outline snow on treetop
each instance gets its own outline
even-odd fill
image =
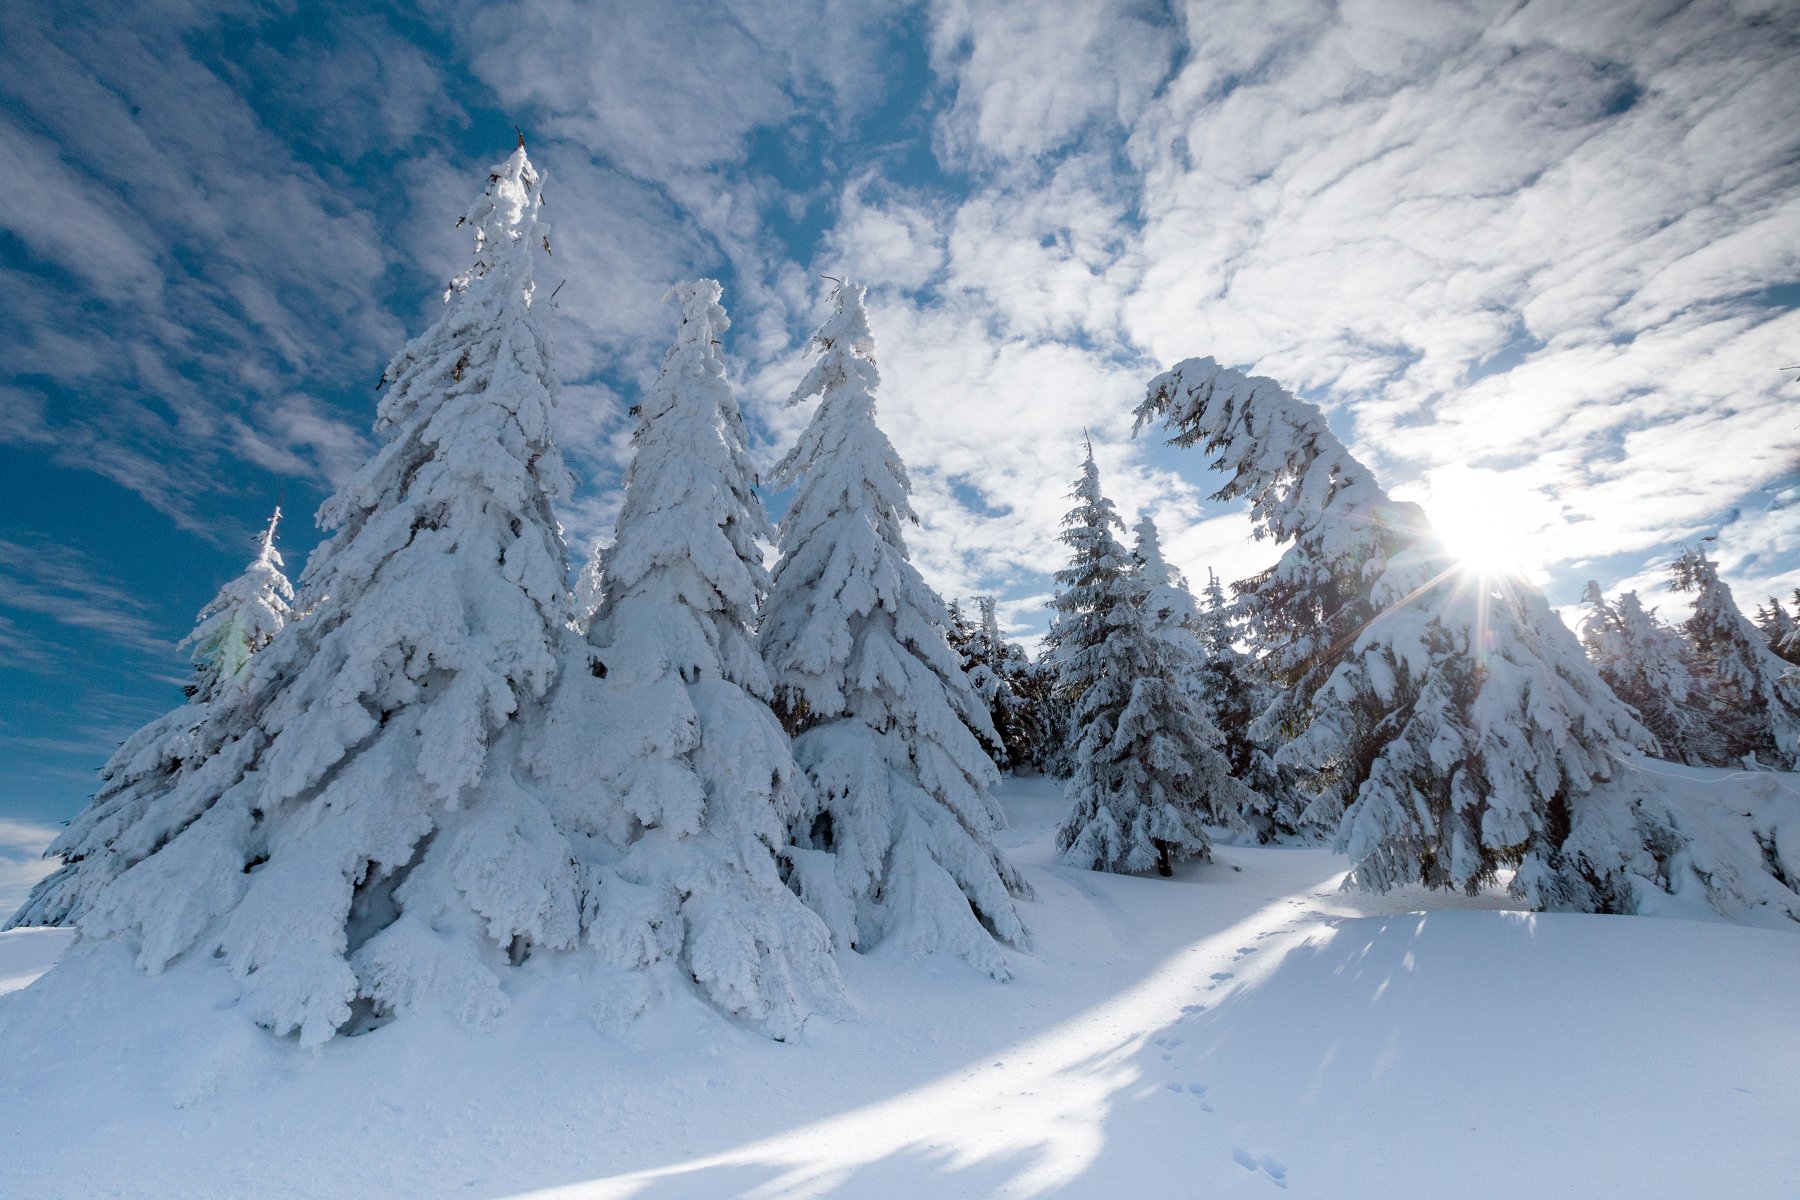
[[[475,243],[474,257],[468,270],[454,278],[445,299],[455,292],[465,291],[474,280],[484,277],[509,252],[527,252],[537,244],[549,252],[549,226],[538,216],[543,202],[542,177],[530,161],[522,142],[509,158],[491,170],[484,194],[457,223],[471,225]]]

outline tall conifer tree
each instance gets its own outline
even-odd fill
[[[841,1012],[845,1003],[827,929],[786,886],[788,828],[811,823],[816,803],[769,702],[772,683],[756,647],[754,625],[769,584],[759,547],[774,535],[757,495],[741,414],[727,375],[722,340],[729,325],[717,281],[701,280],[675,288],[681,324],[657,380],[637,405],[633,455],[613,541],[604,553],[602,602],[586,634],[585,664],[568,672],[534,760],[539,772],[578,803],[598,789],[604,794],[584,859],[589,875],[590,944],[606,967],[607,1009],[637,1009],[673,989],[692,985],[712,1005],[783,1039],[796,1034],[810,1014]]]
[[[313,553],[302,580],[310,611],[251,660],[248,699],[230,725],[230,746],[158,801],[183,812],[179,832],[96,895],[80,922],[88,937],[129,936],[151,972],[186,953],[211,954],[238,978],[245,1010],[267,1027],[318,1044],[351,1019],[356,1005],[377,1013],[428,1007],[480,1022],[504,1007],[501,972],[538,949],[572,947],[579,933],[579,890],[570,842],[512,768],[516,721],[539,705],[557,673],[556,647],[567,623],[566,556],[550,503],[568,480],[551,434],[557,387],[534,299],[532,254],[547,245],[540,178],[522,146],[489,174],[484,194],[464,218],[476,243],[470,268],[451,282],[444,315],[391,362],[376,420],[381,449],[320,511],[331,537]]]
[[[102,783],[94,798],[48,848],[48,855],[62,858],[62,866],[39,882],[5,927],[77,923],[93,895],[181,831],[194,815],[179,783],[205,769],[209,774],[240,769],[229,762],[240,708],[250,701],[250,658],[268,646],[292,618],[293,588],[283,572],[284,563],[274,543],[281,514],[278,507],[257,542],[257,553],[245,570],[225,585],[199,615],[195,628],[181,644],[192,651],[193,682],[185,690],[191,700],[131,734],[101,770]],[[226,760],[206,769],[207,762],[227,750]]]
[[[1665,625],[1643,607],[1636,592],[1625,592],[1614,602],[1607,601],[1595,581],[1589,581],[1582,598],[1588,609],[1579,631],[1587,654],[1613,693],[1632,707],[1658,742],[1663,757],[1690,764],[1722,765],[1731,761],[1723,715],[1715,709],[1702,680],[1694,672],[1692,649],[1679,631]]]
[[[834,310],[812,341],[819,355],[793,394],[793,404],[818,396],[819,404],[797,444],[775,469],[773,483],[798,488],[779,529],[781,553],[762,625],[763,650],[799,731],[794,750],[818,789],[819,818],[795,829],[804,868],[797,875],[804,897],[826,918],[840,944],[862,950],[889,941],[918,954],[946,949],[998,978],[1009,972],[999,943],[1022,945],[1027,935],[1014,900],[1029,891],[993,842],[1005,816],[990,792],[998,776],[975,733],[994,738],[988,715],[945,638],[952,616],[908,559],[903,526],[915,522],[905,468],[875,419],[878,376],[861,286],[845,283],[835,295]]]
[[[1755,755],[1762,763],[1790,771],[1800,766],[1800,672],[1769,648],[1759,630],[1740,612],[1730,591],[1701,547],[1686,548],[1673,564],[1670,588],[1694,595],[1694,612],[1684,625],[1700,670],[1714,691],[1720,711],[1733,719],[1728,727],[1730,756]]]
[[[1114,536],[1124,526],[1102,490],[1090,445],[1072,495],[1077,504],[1064,519],[1063,541],[1071,548],[1071,563],[1056,575],[1058,587],[1053,603],[1059,615],[1050,632],[1059,665],[1058,688],[1072,709],[1073,771],[1068,786],[1073,808],[1057,832],[1057,847],[1065,863],[1090,869],[1128,872],[1154,869],[1166,877],[1176,861],[1211,857],[1205,824],[1235,825],[1249,798],[1218,751],[1219,736],[1177,678],[1183,662],[1146,620],[1149,591],[1136,560]]]

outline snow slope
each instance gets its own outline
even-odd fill
[[[1050,835],[1065,806],[1052,784],[1014,780],[1001,791],[1014,825],[1000,836],[1036,891],[1033,954],[1011,954],[1015,979],[997,984],[950,957],[919,962],[881,952],[845,965],[858,1018],[810,1023],[797,1043],[780,1044],[728,1024],[697,1004],[672,1006],[621,1030],[599,1030],[570,981],[549,970],[524,982],[494,1031],[478,1034],[414,1018],[310,1052],[256,1030],[236,1008],[226,973],[175,966],[159,979],[127,974],[118,949],[77,949],[51,977],[0,1000],[0,1196],[428,1196],[604,1198],[1064,1196],[1515,1197],[1521,1195],[1794,1197],[1799,1176],[1800,935],[1718,921],[1522,914],[1498,894],[1470,900],[1411,892],[1376,899],[1337,891],[1345,861],[1320,850],[1217,847],[1215,863],[1181,867],[1173,881],[1100,875],[1055,865]],[[61,933],[30,930],[0,936],[0,977],[16,986],[64,948]],[[1720,772],[1683,771],[1682,780],[1731,800],[1745,784]]]

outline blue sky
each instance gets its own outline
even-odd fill
[[[1317,401],[1387,483],[1463,534],[1518,545],[1562,604],[1586,579],[1653,590],[1676,542],[1710,533],[1742,603],[1800,585],[1800,383],[1779,368],[1800,361],[1800,24],[1785,4],[1229,2],[1174,6],[1093,0],[488,6],[447,0],[411,7],[145,4],[99,12],[14,0],[0,7],[0,332],[0,891],[24,878],[19,860],[85,800],[99,764],[124,733],[179,700],[179,640],[279,498],[293,575],[318,537],[309,515],[370,448],[373,386],[390,354],[429,321],[467,250],[454,222],[521,125],[547,178],[553,257],[564,449],[585,483],[563,516],[577,558],[608,529],[626,444],[625,408],[655,370],[672,330],[668,285],[701,274],[721,278],[734,324],[728,348],[760,453],[772,459],[805,414],[783,408],[833,274],[866,280],[884,375],[883,418],[917,486],[916,560],[947,595],[994,591],[1015,634],[1036,634],[1084,428],[1123,511],[1155,513],[1175,562],[1235,578],[1262,564],[1242,517],[1203,502],[1214,485],[1198,456],[1131,437],[1130,410],[1151,373],[1201,353],[1276,376]]]

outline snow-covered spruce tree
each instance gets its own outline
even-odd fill
[[[1694,594],[1694,611],[1684,627],[1701,674],[1711,688],[1718,711],[1733,719],[1727,727],[1728,752],[1732,758],[1754,754],[1759,762],[1785,770],[1800,768],[1800,672],[1770,650],[1759,630],[1738,610],[1729,588],[1718,576],[1715,565],[1699,547],[1685,548],[1672,567],[1671,590]]]
[[[294,590],[283,572],[284,562],[273,544],[282,513],[277,506],[258,542],[258,553],[242,574],[229,582],[201,612],[197,626],[182,643],[182,648],[191,648],[197,699],[205,700],[240,681],[252,655],[266,647],[293,617]]]
[[[780,556],[763,616],[762,648],[789,712],[799,716],[794,751],[819,792],[820,813],[795,828],[796,880],[806,901],[824,917],[840,945],[863,950],[887,941],[916,954],[948,950],[999,979],[1009,973],[999,942],[1023,947],[1027,935],[1014,901],[1029,890],[993,842],[1005,816],[990,792],[998,773],[972,730],[993,737],[987,713],[944,637],[951,616],[909,560],[902,528],[915,517],[905,468],[875,420],[877,372],[861,286],[844,284],[835,295],[834,310],[812,341],[819,354],[790,402],[821,398],[812,419],[772,476],[776,486],[798,488],[780,526]]]
[[[1758,606],[1756,624],[1763,634],[1770,649],[1788,662],[1800,665],[1800,620],[1788,614],[1779,597],[1769,596],[1767,607]],[[1800,614],[1800,591],[1796,591],[1796,612]]]
[[[995,681],[983,653],[980,628],[968,617],[959,598],[953,598],[946,607],[947,619],[944,630],[948,644],[990,719],[986,725],[971,726],[971,731],[982,744],[998,769],[1005,770],[1009,764],[1009,755],[998,725],[994,720],[989,696],[995,692]]]
[[[490,173],[484,194],[464,219],[475,235],[474,261],[446,292],[447,312],[390,363],[375,426],[383,446],[319,512],[332,536],[313,553],[301,582],[310,612],[251,660],[250,701],[233,727],[234,745],[166,797],[191,823],[95,896],[80,925],[87,936],[135,938],[140,966],[155,972],[183,953],[215,956],[239,979],[245,1009],[266,1027],[316,1045],[350,1022],[356,1009],[398,1012],[426,1006],[480,1022],[503,1008],[502,972],[538,949],[573,947],[580,930],[580,890],[571,845],[513,767],[518,725],[538,708],[557,671],[555,649],[568,621],[565,550],[550,505],[568,478],[551,436],[557,387],[534,301],[532,253],[546,242],[539,176],[522,147]]]
[[[602,1008],[626,1016],[676,988],[695,987],[707,1002],[781,1040],[796,1035],[811,1013],[841,1013],[846,1005],[828,930],[784,882],[789,828],[810,823],[817,808],[785,732],[770,706],[771,681],[756,644],[753,625],[769,583],[760,546],[775,536],[756,493],[742,418],[727,374],[721,339],[729,324],[716,280],[699,280],[674,289],[682,322],[658,377],[637,405],[633,456],[613,540],[605,553],[603,600],[554,699],[543,738],[530,751],[535,771],[577,805],[600,790],[614,798],[597,805],[582,856],[588,877],[589,940],[599,959]]]
[[[1007,643],[1006,675],[1017,702],[1015,724],[1016,746],[1010,751],[1015,771],[1027,769],[1040,774],[1051,774],[1064,723],[1055,695],[1055,671],[1044,662],[1034,660],[1016,643]]]
[[[975,631],[962,606],[960,598],[953,598],[946,607],[945,637],[966,671],[974,664]]]
[[[591,549],[588,557],[579,571],[571,595],[571,627],[584,635],[603,603],[605,546],[597,541]]]
[[[1219,577],[1209,569],[1207,586],[1202,591],[1196,629],[1204,657],[1199,695],[1203,711],[1222,736],[1221,748],[1235,778],[1243,782],[1252,794],[1251,808],[1242,816],[1262,842],[1310,830],[1301,817],[1305,804],[1284,773],[1275,764],[1266,747],[1252,737],[1251,730],[1261,712],[1266,709],[1272,697],[1253,658],[1237,646],[1237,629]]]
[[[1008,672],[1007,644],[1000,633],[994,596],[976,596],[978,622],[974,629],[966,666],[971,685],[987,711],[996,738],[989,752],[997,767],[1003,771],[1025,764],[1026,731],[1021,726],[1024,713]]]
[[[1178,683],[1191,695],[1198,699],[1201,694],[1200,673],[1204,657],[1198,635],[1198,605],[1181,573],[1168,563],[1161,549],[1159,532],[1152,517],[1145,513],[1135,527],[1134,558],[1145,588],[1144,622],[1150,633],[1168,643]]]
[[[1724,730],[1692,668],[1690,647],[1678,631],[1664,624],[1643,607],[1636,592],[1624,592],[1615,603],[1606,600],[1596,581],[1589,581],[1582,598],[1588,609],[1579,628],[1584,649],[1611,691],[1635,710],[1645,727],[1654,735],[1665,758],[1689,764],[1723,765],[1730,761]]]
[[[1234,825],[1250,799],[1216,747],[1220,737],[1177,678],[1183,662],[1145,619],[1149,590],[1137,564],[1113,534],[1124,527],[1103,492],[1090,445],[1072,495],[1078,502],[1064,519],[1062,539],[1071,549],[1071,564],[1056,574],[1058,588],[1052,603],[1058,614],[1050,635],[1057,648],[1058,686],[1072,707],[1073,771],[1067,788],[1073,808],[1057,832],[1057,847],[1064,863],[1088,869],[1127,872],[1154,870],[1167,877],[1174,862],[1211,856],[1205,823]]]
[[[257,543],[257,553],[245,570],[225,585],[199,615],[195,630],[180,644],[192,650],[193,683],[185,688],[189,701],[133,733],[103,767],[98,792],[46,852],[62,859],[62,866],[38,883],[6,927],[76,924],[94,893],[164,844],[194,818],[194,810],[175,794],[234,738],[234,720],[249,697],[248,668],[251,657],[268,646],[291,618],[294,594],[274,541],[281,514],[278,507]],[[243,769],[229,757],[207,776]]]
[[[1258,535],[1285,546],[1279,563],[1236,586],[1249,634],[1281,691],[1251,731],[1260,742],[1281,743],[1275,761],[1300,773],[1313,797],[1306,817],[1333,823],[1358,885],[1379,890],[1411,882],[1473,891],[1516,863],[1512,889],[1536,907],[1610,911],[1633,906],[1631,885],[1618,875],[1614,844],[1598,845],[1586,835],[1591,828],[1614,840],[1631,829],[1590,796],[1623,752],[1653,742],[1599,678],[1539,592],[1520,580],[1481,580],[1449,563],[1416,505],[1394,502],[1329,430],[1322,413],[1267,378],[1245,376],[1208,359],[1190,359],[1150,382],[1138,423],[1163,422],[1177,445],[1202,447],[1227,478],[1216,499],[1248,499]]]

